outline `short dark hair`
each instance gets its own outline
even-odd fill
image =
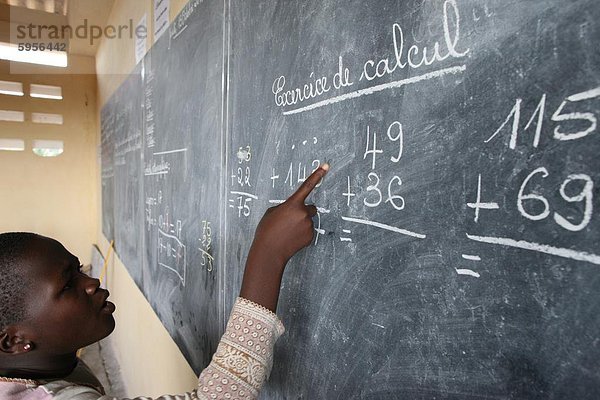
[[[11,325],[26,319],[26,310],[25,303],[26,289],[30,286],[25,277],[25,269],[21,267],[21,261],[24,257],[29,244],[37,235],[33,233],[23,232],[11,232],[7,233],[0,233],[0,331]]]

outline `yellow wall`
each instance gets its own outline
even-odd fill
[[[11,74],[8,62],[0,61],[0,80],[23,81],[27,94],[31,83],[62,86],[63,100],[59,101],[0,95],[0,109],[25,111],[27,122],[0,122],[0,138],[19,138],[26,140],[26,152],[0,152],[0,179],[2,190],[0,197],[0,231],[32,231],[58,239],[85,264],[90,262],[92,244],[97,243],[104,254],[110,245],[102,234],[101,211],[101,193],[99,147],[100,142],[99,117],[101,108],[135,65],[134,42],[124,39],[105,39],[100,45],[95,59],[88,57],[70,56],[70,67],[57,74],[55,68],[26,65],[28,74]],[[151,396],[188,391],[196,386],[196,376],[118,258],[112,257],[106,283],[117,306],[115,314],[117,325],[113,338],[129,396],[147,395]],[[152,1],[119,0],[114,3],[108,23],[115,25],[133,20],[136,25],[146,11],[149,31],[152,31]],[[64,140],[65,153],[55,158],[41,158],[31,152],[31,142],[36,139]],[[63,113],[64,122],[63,126],[34,124],[30,122],[31,112]],[[172,21],[187,1],[172,0],[170,13]],[[147,41],[148,49],[153,40],[151,32]],[[93,74],[79,75],[79,71],[91,71]]]
[[[117,306],[115,314],[117,325],[112,337],[115,345],[129,396],[157,396],[167,393],[173,394],[191,390],[195,387],[197,379],[194,373],[148,303],[131,278],[120,260],[112,259],[107,282],[113,300]],[[98,85],[98,112],[110,96],[123,81],[135,65],[134,44],[127,40],[105,40],[100,44],[96,57],[96,65]],[[148,30],[152,31],[152,5],[151,1],[127,0],[117,0],[114,5],[108,23],[115,25],[128,22],[131,18],[135,25],[147,12]],[[98,242],[104,253],[109,244],[102,233],[101,212],[101,187],[99,171],[96,175],[96,200],[100,206],[96,215],[97,234]],[[172,21],[187,1],[171,1],[170,13]],[[96,146],[100,144],[100,133],[98,128],[96,139]],[[147,41],[147,49],[153,41],[150,36]]]
[[[0,198],[0,231],[31,231],[55,238],[61,242],[84,263],[89,263],[91,255],[91,246],[95,241],[97,225],[95,216],[98,212],[95,194],[97,176],[96,127],[96,79],[94,75],[71,75],[72,70],[93,67],[93,57],[72,57],[70,61],[71,68],[62,70],[63,74],[47,74],[56,67],[31,67],[32,75],[10,74],[9,62],[0,61],[0,80],[23,82],[26,95],[22,97],[0,95],[0,109],[25,111],[25,122],[0,122],[0,138],[16,138],[25,140],[26,150],[22,152],[0,151],[0,179],[2,191]],[[34,139],[64,140],[64,154],[54,158],[41,158],[32,153],[32,143]],[[36,99],[28,96],[30,83],[62,86],[63,100]],[[35,124],[31,122],[31,112],[41,112],[63,114],[64,125]]]

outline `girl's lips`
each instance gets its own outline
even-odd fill
[[[110,294],[108,290],[104,289],[102,289],[103,293],[103,300],[101,304],[100,311],[101,312],[106,313],[110,313],[114,312],[116,307],[115,306],[112,302],[108,301],[108,298]]]
[[[114,312],[116,308],[114,304],[115,303],[113,303],[109,301],[105,301],[105,302],[101,310],[103,312],[108,313],[112,313]]]

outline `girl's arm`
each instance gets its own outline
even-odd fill
[[[252,245],[248,255],[240,296],[263,306],[269,310],[275,313],[283,274],[287,261],[299,250],[309,245],[312,241],[314,233],[312,217],[316,215],[317,211],[315,205],[305,205],[305,201],[308,196],[327,172],[329,168],[329,164],[325,164],[312,173],[294,194],[283,203],[267,210],[257,227]]]
[[[283,272],[288,261],[296,252],[310,244],[313,237],[313,228],[312,217],[317,213],[316,206],[304,204],[308,196],[328,171],[329,167],[326,163],[311,175],[292,196],[283,203],[267,210],[256,229],[255,236],[248,255],[240,295],[234,305],[227,327],[210,364],[199,376],[198,387],[194,391],[173,396],[167,395],[155,400],[234,399],[256,399],[260,390],[271,370],[274,344],[284,330],[282,323],[275,314]],[[109,396],[104,396],[91,388],[66,382],[55,382],[45,388],[53,392],[52,400],[118,400]],[[133,400],[152,400],[146,397],[140,397]]]

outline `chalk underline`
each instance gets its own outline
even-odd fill
[[[158,265],[171,271],[175,273],[179,278],[182,282],[185,287],[185,278],[175,269],[163,263],[159,262],[158,261]]]
[[[466,70],[466,65],[451,67],[434,71],[420,75],[367,88],[361,89],[345,94],[317,102],[307,106],[282,112],[284,116],[300,113],[347,100],[371,94],[391,88],[397,88],[411,84],[450,74],[456,74]]]
[[[281,204],[285,202],[285,200],[271,199],[273,200],[269,200],[269,203],[272,204]],[[317,205],[317,211],[320,213],[330,213],[330,210],[322,207],[318,207]]]
[[[163,175],[170,173],[168,172],[170,171],[160,171],[158,172],[151,172],[145,173],[145,176]]]
[[[371,226],[386,230],[405,235],[421,239],[425,239],[426,235],[414,232],[404,229],[388,225],[373,221],[360,219],[351,217],[342,216],[343,220]]]
[[[236,191],[230,191],[230,194],[245,196],[253,199],[258,200],[258,196],[246,192]]]
[[[566,248],[561,248],[532,242],[528,242],[521,240],[516,240],[509,238],[479,236],[466,234],[467,237],[472,240],[484,243],[508,246],[557,256],[574,260],[587,262],[600,265],[600,256],[582,251],[577,251]]]
[[[214,261],[214,257],[209,253],[203,249],[201,248],[199,248],[200,251],[209,258],[209,259]]]
[[[455,269],[458,275],[465,275],[472,276],[478,278],[480,277],[480,274],[470,269]]]
[[[185,248],[185,246],[177,236],[170,234],[166,232],[159,228],[158,231],[159,234],[172,239],[176,241],[179,245]]]
[[[165,151],[153,153],[153,155],[164,155],[169,154],[183,152],[185,152],[189,149],[185,148],[181,148],[183,149],[169,150],[171,151]]]

